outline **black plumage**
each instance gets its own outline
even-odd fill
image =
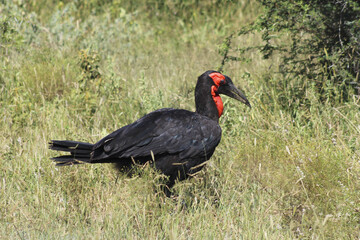
[[[224,94],[241,101],[250,107],[249,102],[239,90],[235,88],[230,78],[215,71],[207,71],[199,77],[195,91],[196,112],[179,109],[166,108],[157,110],[148,114],[136,121],[115,131],[94,144],[72,141],[51,140],[49,149],[60,151],[69,152],[69,154],[52,158],[59,166],[84,163],[115,163],[117,168],[121,171],[127,171],[131,169],[135,162],[141,164],[148,162],[170,178],[166,184],[169,188],[178,180],[183,180],[202,169],[203,165],[213,154],[221,138],[221,129],[218,122],[222,112],[222,104],[219,94]]]

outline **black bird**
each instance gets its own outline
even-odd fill
[[[49,149],[67,152],[70,154],[52,158],[59,166],[86,163],[115,163],[117,168],[124,172],[132,169],[135,163],[142,164],[148,162],[165,175],[169,177],[165,191],[168,197],[171,193],[169,189],[174,185],[176,180],[183,180],[202,169],[205,161],[210,159],[221,139],[221,129],[218,122],[223,110],[223,104],[219,94],[224,94],[240,101],[250,107],[250,103],[246,98],[234,85],[230,78],[216,71],[205,71],[198,79],[195,91],[196,112],[180,109],[165,108],[154,111],[134,122],[115,131],[94,144],[75,141],[67,141],[51,140]]]

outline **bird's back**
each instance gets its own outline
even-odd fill
[[[133,123],[121,128],[102,139],[94,145],[93,150],[92,161],[109,158],[117,158],[119,159],[133,157],[133,158],[140,157],[177,154],[180,160],[195,157],[205,157],[209,158],[220,140],[221,136],[221,129],[218,123],[204,116],[186,110],[166,108],[155,111],[148,114]]]
[[[217,122],[209,118],[196,113],[185,110],[168,108],[155,111],[148,114],[133,123],[123,127],[105,137],[94,145],[90,162],[115,162],[119,169],[127,169],[133,165],[133,161],[140,163],[150,162],[165,175],[170,176],[170,181],[186,179],[187,175],[201,170],[203,162],[207,161],[212,155],[221,138],[221,128]]]

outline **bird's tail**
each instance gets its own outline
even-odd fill
[[[56,166],[70,165],[75,164],[79,164],[83,163],[90,162],[90,155],[92,151],[93,144],[75,141],[59,140],[51,140],[49,144],[49,148],[52,150],[67,152],[69,152],[69,155],[63,155],[56,157],[52,158],[52,160],[56,162]]]

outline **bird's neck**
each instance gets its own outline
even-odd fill
[[[223,105],[222,101],[220,97],[216,92],[215,89],[211,88],[207,86],[202,86],[198,84],[196,87],[195,92],[195,97],[196,111],[197,113],[208,117],[218,122],[223,110]]]

